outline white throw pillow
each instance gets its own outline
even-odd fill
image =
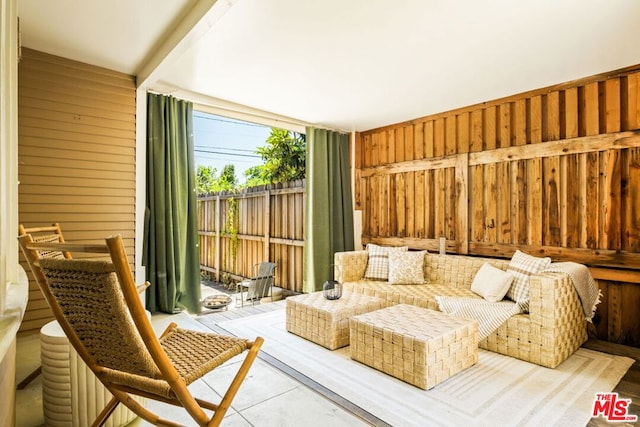
[[[408,246],[400,247],[385,247],[367,243],[368,261],[364,277],[365,279],[369,280],[388,281],[389,262],[388,257],[390,252],[394,252],[398,251],[405,252],[408,250]]]
[[[389,254],[389,278],[388,280],[390,284],[425,284],[424,273],[424,261],[425,251],[411,252],[391,251]]]
[[[510,287],[515,277],[510,273],[502,270],[487,263],[484,263],[475,276],[471,285],[471,290],[485,299],[490,302],[497,302],[503,299]]]
[[[513,274],[514,280],[511,286],[507,292],[506,297],[518,303],[525,313],[529,311],[529,279],[532,274],[536,274],[549,267],[551,260],[549,257],[541,258],[532,256],[518,250],[514,254],[508,266],[507,271]]]

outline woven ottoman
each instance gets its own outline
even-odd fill
[[[342,297],[336,300],[327,300],[321,291],[313,293],[294,296],[286,298],[286,330],[332,350],[349,345],[349,317],[382,308],[386,306],[385,300],[375,297],[352,293],[343,293]]]
[[[352,317],[350,321],[350,358],[423,389],[429,389],[457,373],[476,363],[478,355],[477,321],[453,317],[444,313],[405,304],[400,304],[372,312]]]

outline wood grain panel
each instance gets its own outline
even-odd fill
[[[470,113],[462,113],[457,116],[457,122],[456,137],[457,145],[456,152],[461,154],[469,152],[470,146]]]
[[[396,235],[400,237],[406,237],[407,226],[406,219],[406,192],[405,173],[399,173],[395,175],[395,191],[396,199],[395,197],[396,213]]]
[[[621,115],[623,130],[631,130],[640,128],[640,72],[636,72],[630,74],[623,79],[622,92],[624,95],[622,98],[622,115]]]
[[[378,234],[382,236],[389,236],[391,233],[391,223],[390,219],[393,212],[386,208],[394,203],[395,196],[395,185],[393,185],[393,179],[389,176],[380,176],[376,182],[378,186],[376,201],[378,208]]]
[[[486,224],[485,242],[497,242],[497,225],[498,221],[497,210],[499,193],[498,195],[497,165],[495,163],[484,166],[484,193]]]
[[[552,92],[543,97],[543,133],[542,135],[543,141],[552,141],[560,139],[560,95],[558,91]]]
[[[415,198],[415,172],[408,172],[404,174],[405,176],[405,185],[406,189],[405,194],[405,207],[406,229],[406,235],[409,237],[415,237],[415,213],[416,209]]]
[[[456,154],[457,150],[457,116],[450,116],[445,119],[445,155],[451,155]]]
[[[430,158],[435,156],[434,151],[434,121],[429,120],[424,123],[424,158]]]
[[[620,85],[620,81],[617,77],[607,80],[600,85],[600,95],[603,108],[601,110],[602,117],[600,119],[601,133],[608,133],[621,131],[621,116]]]
[[[496,107],[487,107],[484,111],[484,121],[483,125],[484,129],[484,150],[491,150],[497,148],[497,138],[496,121],[497,123]]]
[[[580,136],[579,131],[579,103],[578,88],[571,88],[564,91],[564,112],[563,116],[564,120],[564,125],[563,127],[564,131],[563,138],[575,138]]]
[[[375,166],[380,165],[380,133],[376,133],[372,135],[371,144],[371,165]]]
[[[529,140],[531,144],[542,142],[542,128],[543,130],[542,121],[542,98],[539,94],[538,96],[534,96],[529,99],[529,133],[530,137]]]
[[[511,114],[511,103],[505,103],[499,106],[498,121],[498,127],[499,131],[497,132],[498,140],[497,146],[501,148],[509,147],[512,145],[511,140],[512,132],[511,125],[512,127]]]
[[[471,112],[471,126],[470,145],[469,152],[478,152],[483,150],[483,110],[479,109],[476,109]]]
[[[440,157],[444,156],[446,151],[445,132],[445,119],[441,118],[434,121],[434,151],[433,153],[434,157]]]
[[[496,224],[497,242],[502,243],[512,243],[511,234],[512,230],[511,215],[511,197],[512,195],[510,174],[511,162],[496,163],[496,182],[497,186],[496,217]]]
[[[544,202],[543,210],[544,225],[543,244],[549,246],[561,246],[562,238],[560,231],[560,213],[561,209],[560,202],[560,189],[561,185],[560,176],[560,161],[559,157],[552,157],[543,159],[543,165],[544,187],[543,186]]]
[[[582,200],[581,187],[575,184],[581,181],[580,170],[579,155],[565,156],[565,168],[563,182],[565,186],[564,196],[565,204],[563,211],[563,215],[565,224],[563,236],[564,246],[572,248],[576,247],[580,247],[582,226],[581,222],[583,217],[577,213],[581,212]]]
[[[401,162],[405,161],[405,136],[404,138],[405,131],[405,127],[400,127],[395,130],[395,162]]]
[[[640,211],[640,149],[629,149],[626,172],[624,178],[623,199],[624,203],[623,236],[623,250],[634,252],[640,252],[640,215],[638,214]]]
[[[598,267],[599,279],[608,290],[607,307],[598,312],[605,317],[597,328],[600,337],[624,340],[633,335],[631,323],[640,324],[640,314],[629,314],[633,311],[626,303],[627,297],[635,295],[637,283],[624,281],[630,276],[619,271],[636,271],[640,265],[640,159],[640,65],[482,103],[364,132],[372,135],[382,130],[396,139],[402,136],[403,149],[394,149],[402,157],[384,166],[362,168],[361,177],[388,177],[395,193],[388,208],[389,233],[384,235],[365,227],[363,241],[437,250],[437,237],[446,236],[448,252],[509,258],[517,248],[559,260],[571,260]],[[375,210],[363,211],[363,217],[381,218],[380,205]],[[413,152],[407,151],[409,139],[413,142]],[[379,197],[367,189],[366,197]]]
[[[469,186],[470,190],[469,201],[469,214],[471,218],[470,227],[470,240],[476,242],[480,242],[484,241],[485,231],[486,226],[485,219],[485,213],[484,188],[485,184],[484,179],[484,168],[481,164],[475,166],[471,166],[469,172]]]
[[[526,187],[527,197],[526,207],[528,223],[527,232],[527,243],[531,245],[542,245],[543,241],[543,185],[543,172],[542,159],[538,158],[536,159],[527,160],[527,183]]]
[[[425,171],[417,171],[415,174],[415,195],[414,199],[415,203],[413,211],[415,218],[414,217],[415,225],[415,236],[419,238],[425,238],[425,212],[428,208],[426,204],[425,195],[426,195],[425,188]]]
[[[404,158],[406,161],[415,160],[415,148],[414,150],[415,144],[414,135],[415,131],[413,125],[405,126],[404,133],[404,146],[405,150],[404,154]]]
[[[425,237],[434,239],[436,237],[435,226],[435,187],[434,170],[426,170],[425,175]]]
[[[518,244],[527,244],[529,222],[527,218],[527,205],[526,182],[526,161],[520,160],[511,163],[511,228],[511,242]]]
[[[362,162],[364,167],[369,167],[373,166],[372,161],[372,147],[371,149],[372,141],[371,143],[372,138],[372,134],[364,134],[362,138],[363,156],[363,160]]]
[[[514,102],[511,127],[513,130],[513,140],[511,145],[521,146],[527,143],[528,136],[527,135],[528,131],[527,124],[527,103],[525,99],[521,99]]]
[[[388,132],[379,132],[379,164],[388,164],[393,161],[389,158],[389,147]]]
[[[596,135],[600,133],[599,96],[598,82],[594,82],[585,85],[582,89],[581,110],[580,119],[581,117],[581,135],[584,136]]]
[[[434,226],[434,234],[436,238],[442,237],[446,237],[446,199],[447,201],[446,193],[446,178],[444,169],[438,169],[434,171]]]
[[[456,227],[457,221],[456,216],[457,212],[456,205],[456,188],[455,179],[456,181],[455,172],[455,168],[450,168],[448,169],[443,169],[445,176],[445,199],[444,214],[445,222],[444,235],[449,240],[456,240],[456,235],[457,231]]]
[[[424,129],[424,123],[420,122],[414,126],[414,137],[415,159],[425,159],[425,152]]]
[[[617,150],[603,152],[600,158],[600,165],[601,169],[600,182],[601,191],[600,196],[601,215],[602,221],[601,225],[602,235],[602,241],[607,249],[621,249],[621,170],[620,166],[621,162],[621,153]]]

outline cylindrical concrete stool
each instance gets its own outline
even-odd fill
[[[84,427],[89,426],[112,397],[111,393],[104,387],[82,360],[70,343],[57,321],[52,321],[41,328],[40,334],[41,342],[42,386],[43,406],[45,425],[54,427],[63,426],[73,426]],[[123,405],[120,404],[106,422],[107,427],[123,426],[135,419],[136,415]],[[145,398],[135,398],[141,403],[145,403]]]

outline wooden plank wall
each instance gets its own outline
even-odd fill
[[[599,306],[597,332],[599,337],[612,341],[640,345],[640,232],[640,65],[610,73],[360,133],[356,139],[356,209],[363,210],[363,242],[394,245],[407,244],[412,247],[438,251],[438,237],[446,237],[447,252],[509,258],[517,248],[536,255],[547,255],[557,260],[571,260],[591,265],[604,295],[604,302]]]
[[[126,248],[133,264],[135,229],[134,220],[135,198],[135,112],[136,98],[134,77],[24,48],[19,68],[19,221],[28,227],[60,223],[66,241],[85,243],[99,240],[114,234],[122,234]],[[33,333],[53,318],[35,282],[31,280],[28,306],[20,331],[24,333]],[[24,267],[32,280],[28,266],[24,263]]]
[[[304,181],[292,182],[248,189],[240,193],[229,194],[223,193],[198,197],[198,208],[201,269],[215,274],[217,280],[224,279],[239,280],[252,276],[253,266],[263,260],[277,263],[276,276],[276,286],[296,292],[302,292],[304,232],[304,200],[305,190]],[[235,210],[235,215],[230,214]]]

